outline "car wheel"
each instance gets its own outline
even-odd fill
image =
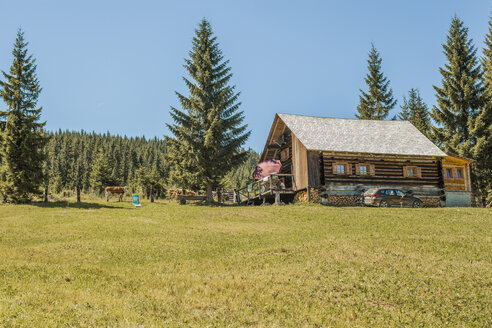
[[[421,201],[416,200],[416,201],[413,202],[412,207],[414,208],[418,208],[422,207],[422,205]]]
[[[388,202],[384,200],[382,200],[381,202],[380,200],[379,207],[388,207]]]

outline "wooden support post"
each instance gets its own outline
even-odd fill
[[[45,186],[44,198],[44,202],[48,202],[48,197],[49,187],[47,183]]]
[[[263,197],[263,195],[261,193],[261,183],[260,181],[262,180],[258,181],[258,194],[261,201]]]
[[[150,200],[153,204],[154,200],[153,187],[153,186],[152,184],[150,187]]]
[[[77,202],[79,203],[81,202],[80,193],[80,187],[81,186],[77,185],[76,190],[76,194]]]
[[[275,205],[280,205],[280,193],[277,189],[277,191],[275,191]]]
[[[309,179],[310,181],[309,166],[309,151],[306,151],[306,159],[307,167],[306,165],[307,177],[307,201],[310,202],[311,200],[310,183]]]

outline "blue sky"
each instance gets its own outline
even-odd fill
[[[0,0],[0,69],[7,71],[12,63],[11,49],[18,26],[24,29],[30,52],[37,58],[38,74],[43,90],[39,103],[43,108],[43,117],[49,130],[65,129],[93,131],[132,136],[161,137],[168,133],[164,123],[170,122],[169,106],[179,106],[174,91],[186,92],[182,78],[185,73],[183,66],[196,26],[203,17],[210,20],[224,54],[229,59],[234,75],[233,82],[241,93],[242,107],[252,134],[246,146],[261,151],[274,115],[278,112],[334,117],[354,118],[360,88],[366,88],[363,79],[367,71],[367,55],[372,41],[383,57],[383,69],[399,103],[393,114],[397,112],[404,96],[411,87],[419,88],[424,99],[430,107],[436,102],[432,85],[438,85],[441,79],[438,69],[445,61],[442,49],[452,16],[456,13],[465,23],[480,53],[487,30],[492,1],[405,1],[401,0],[383,1],[184,1],[14,1]]]

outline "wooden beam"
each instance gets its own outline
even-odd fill
[[[310,186],[309,179],[310,181],[309,176],[310,176],[309,173],[310,169],[308,168],[310,167],[309,162],[309,151],[306,151],[306,160],[307,164],[306,167],[307,175],[307,201],[310,202],[311,200]]]

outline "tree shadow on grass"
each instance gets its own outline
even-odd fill
[[[200,206],[207,207],[236,207],[240,206],[239,204],[227,203],[210,202],[202,201],[197,201],[197,202],[190,203],[192,202],[187,202],[186,205]]]
[[[105,208],[118,209],[122,209],[119,207],[98,203],[83,202],[77,203],[78,202],[58,201],[51,202],[33,202],[28,205],[44,208],[64,208],[87,209],[98,209]]]

